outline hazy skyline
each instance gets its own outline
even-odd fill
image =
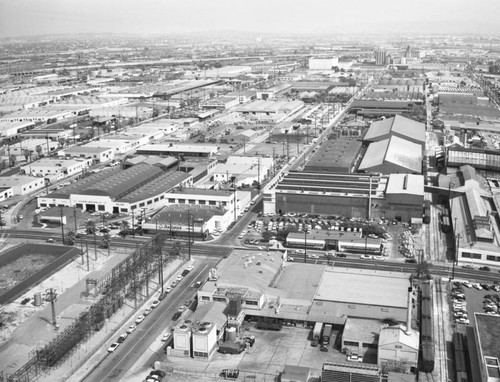
[[[299,1],[287,0],[184,0],[180,1],[160,0],[0,0],[0,37],[8,37],[51,34],[100,33],[142,33],[146,34],[179,33],[213,30],[235,30],[259,33],[410,33],[471,33],[500,35],[500,26],[495,19],[500,13],[500,0],[479,0],[475,2],[468,0],[422,0],[415,2],[396,0],[351,0],[347,1],[319,0]]]

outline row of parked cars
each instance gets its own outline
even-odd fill
[[[469,324],[470,322],[468,318],[467,311],[467,304],[465,299],[465,295],[463,289],[463,284],[460,282],[454,282],[452,290],[452,304],[453,316],[455,323],[462,324]]]
[[[108,352],[111,353],[117,349],[121,343],[125,342],[128,336],[134,332],[137,328],[153,310],[159,305],[160,305],[160,301],[164,299],[178,284],[188,273],[194,269],[194,266],[190,265],[171,283],[171,286],[166,288],[163,293],[160,294],[158,298],[152,301],[149,307],[145,308],[139,316],[135,319],[134,323],[127,328],[125,333],[121,334],[118,338],[116,342],[112,343],[108,349]],[[162,341],[166,341],[170,338],[170,334],[168,333],[162,336]]]

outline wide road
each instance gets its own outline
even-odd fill
[[[185,301],[194,298],[197,291],[193,284],[199,281],[205,281],[209,272],[210,268],[214,267],[220,259],[212,257],[210,258],[197,258],[195,262],[195,269],[186,276],[179,284],[145,319],[127,338],[113,353],[108,353],[102,361],[84,380],[88,382],[118,381],[122,379],[127,372],[132,369],[134,365],[141,356],[145,354],[150,345],[163,333],[168,332],[175,324],[172,317],[179,307],[183,305]],[[105,346],[109,347],[125,329],[121,332],[117,332]],[[134,319],[139,315],[134,315]]]

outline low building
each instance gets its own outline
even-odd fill
[[[258,100],[241,106],[237,111],[243,115],[255,120],[271,122],[272,123],[278,123],[285,119],[286,117],[297,112],[304,107],[304,103],[301,101],[270,101]]]
[[[33,176],[44,177],[48,176],[50,177],[54,177],[58,180],[70,176],[81,173],[85,169],[92,167],[92,159],[62,159],[42,158],[36,161],[31,162],[26,165],[21,167],[21,172],[27,175]]]
[[[49,154],[56,151],[59,146],[58,142],[54,142],[49,140],[43,139],[27,139],[16,143],[9,146],[9,148],[11,155],[24,156],[28,153],[29,157],[48,155]]]
[[[17,136],[22,133],[27,131],[33,129],[35,126],[34,122],[28,121],[17,121],[13,122],[0,122],[0,138],[12,138]]]
[[[270,99],[275,98],[291,90],[292,85],[287,83],[283,83],[285,84],[280,84],[272,87],[268,89],[264,90],[257,91],[256,99],[260,100],[266,100]]]
[[[308,367],[301,366],[285,365],[282,372],[280,376],[280,382],[308,382],[311,375],[311,369]]]
[[[26,195],[32,192],[40,189],[45,186],[45,182],[43,178],[34,177],[28,176],[10,176],[8,177],[0,177],[0,188],[5,190],[9,195],[14,195],[18,196]],[[12,192],[8,190],[12,188]]]
[[[379,342],[379,334],[381,329],[384,325],[384,322],[380,320],[376,320],[368,318],[355,318],[349,317],[346,321],[342,335],[342,343],[341,348],[344,353],[349,354],[356,354],[363,359],[367,353],[367,357],[376,355]]]
[[[229,97],[225,96],[225,97],[220,96],[222,97],[218,97],[211,99],[210,99],[200,104],[201,108],[205,109],[209,109],[226,110],[230,108],[239,104],[241,104],[240,103],[237,97]]]
[[[151,144],[145,145],[141,147],[137,150],[137,154],[146,155],[167,155],[175,157],[183,156],[192,157],[209,157],[215,155],[218,151],[218,147],[214,145],[185,144],[171,143],[169,144]]]
[[[13,187],[5,186],[7,187],[0,187],[0,201],[4,201],[13,196],[14,196],[14,191]]]
[[[410,329],[403,325],[396,325],[381,328],[378,342],[378,364],[383,371],[390,372],[390,371],[402,373],[416,373],[418,369],[419,347],[419,343],[420,337],[417,331]]]
[[[84,145],[80,146],[75,146],[66,148],[60,152],[60,156],[63,156],[69,158],[91,158],[94,163],[106,163],[113,160],[115,157],[114,153],[114,149],[109,147],[95,147]]]

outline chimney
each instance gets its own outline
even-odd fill
[[[407,335],[411,335],[412,329],[411,329],[412,309],[412,286],[411,286],[409,287],[408,288],[408,300],[406,329],[405,334]]]

